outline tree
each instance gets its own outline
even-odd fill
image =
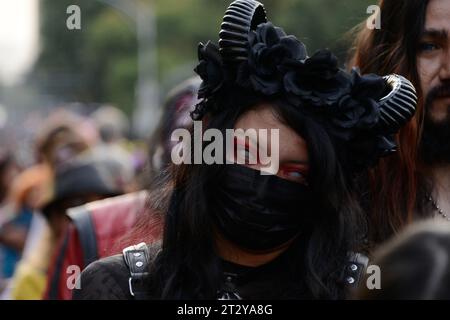
[[[41,0],[41,24],[42,50],[31,78],[38,83],[42,90],[65,100],[76,100],[84,102],[111,102],[130,114],[135,104],[135,90],[137,67],[137,51],[136,30],[133,21],[114,8],[94,0]],[[152,1],[157,17],[157,29],[158,76],[162,84],[168,83],[166,88],[176,85],[170,79],[177,81],[192,74],[197,59],[197,43],[209,40],[217,40],[223,13],[231,1],[203,0],[140,0]],[[268,12],[269,19],[306,43],[310,55],[319,48],[329,47],[335,51],[343,62],[349,44],[341,41],[343,35],[352,27],[367,18],[366,9],[374,1],[368,0],[263,0]],[[82,13],[82,30],[70,30],[66,29],[67,7],[73,4],[79,5]]]

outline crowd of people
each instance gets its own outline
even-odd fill
[[[24,168],[14,159],[14,150],[0,149],[0,290],[2,299],[213,299],[226,300],[259,299],[450,299],[450,104],[450,2],[446,0],[380,0],[381,29],[370,29],[361,24],[345,70],[338,67],[338,59],[326,48],[310,55],[304,43],[271,23],[263,4],[253,0],[235,0],[224,14],[218,45],[211,41],[198,45],[198,64],[192,77],[173,89],[166,98],[160,123],[143,150],[128,140],[128,120],[118,109],[107,105],[84,117],[58,109],[41,126],[35,142],[35,165]],[[194,140],[201,139],[200,154],[210,153],[215,161],[198,163]],[[265,156],[277,154],[275,172],[266,172]],[[178,129],[187,129],[189,145],[172,137]],[[206,136],[199,136],[192,128],[200,122]],[[222,143],[232,130],[232,148]],[[276,130],[277,141],[263,135]],[[189,160],[175,165],[174,155]]]
[[[14,156],[14,150],[1,149],[1,185],[0,260],[2,268],[0,274],[2,299],[70,299],[73,291],[65,284],[70,275],[66,272],[70,266],[85,267],[97,258],[120,252],[122,244],[130,243],[139,238],[130,236],[140,214],[146,214],[147,192],[158,174],[170,160],[170,131],[189,126],[189,113],[195,103],[200,80],[193,78],[181,84],[170,93],[165,105],[162,119],[147,148],[127,138],[129,130],[126,116],[117,108],[110,106],[101,107],[86,117],[60,108],[52,113],[40,127],[34,142],[36,164],[23,168]],[[71,214],[73,208],[78,209],[78,213]]]

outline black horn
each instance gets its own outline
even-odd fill
[[[251,30],[255,30],[259,24],[267,22],[266,12],[262,3],[252,0],[237,0],[230,4],[225,14],[219,35],[219,47],[223,60],[228,63],[239,62],[247,59],[248,55],[248,35]]]
[[[381,106],[380,109],[380,118],[379,127],[385,130],[396,132],[414,116],[417,104],[417,98],[416,91],[412,83],[404,77],[396,74],[392,74],[384,77],[384,78],[392,90],[387,95],[380,99]]]

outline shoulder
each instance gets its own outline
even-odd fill
[[[79,289],[75,289],[73,295],[73,299],[90,300],[121,300],[132,299],[128,286],[129,270],[123,258],[122,254],[102,259],[91,263],[81,274]]]
[[[369,263],[369,258],[365,254],[358,252],[350,252],[348,255],[348,259],[343,276],[344,276],[344,282],[350,290],[358,288],[360,284],[363,280]]]
[[[130,267],[135,275],[141,275],[143,281],[148,275],[148,266],[153,262],[161,247],[160,241],[149,245],[142,243],[138,245],[129,247],[124,249],[124,253],[99,260],[92,263],[82,272],[79,284],[79,289],[75,289],[73,295],[73,299],[90,300],[126,300],[133,299],[130,289],[131,284],[130,277]],[[134,260],[126,262],[126,260],[130,260],[130,256],[142,260],[143,264],[138,264],[142,269],[140,273],[133,269]],[[137,255],[132,253],[141,252],[142,249],[146,253],[143,255]]]

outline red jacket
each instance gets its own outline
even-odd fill
[[[69,210],[68,215],[71,221],[52,259],[47,278],[47,286],[44,299],[61,299],[66,300],[71,299],[75,272],[70,266],[77,266],[81,272],[90,263],[101,258],[120,253],[122,249],[133,244],[122,238],[130,232],[135,225],[136,219],[139,215],[147,210],[146,205],[147,193],[143,191],[94,202]],[[150,231],[149,239],[160,239],[160,227]]]

